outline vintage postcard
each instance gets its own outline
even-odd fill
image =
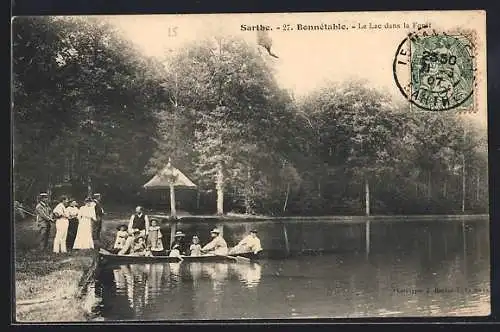
[[[486,13],[482,11],[369,12],[15,17],[12,22],[12,86],[15,284],[13,291],[13,319],[16,323],[33,322],[163,321],[200,320],[486,316],[490,314],[490,271],[486,72]]]

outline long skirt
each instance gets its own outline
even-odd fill
[[[76,218],[72,218],[68,220],[70,221],[69,222],[67,238],[66,244],[67,242],[67,248],[73,248],[73,245],[75,240],[78,227],[78,219]]]
[[[94,243],[92,237],[92,226],[91,219],[87,218],[82,218],[79,223],[75,240],[73,247],[73,249],[94,249]]]

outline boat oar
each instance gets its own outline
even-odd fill
[[[250,259],[245,257],[239,256],[225,256],[227,257],[235,261],[235,262],[242,263],[250,263],[251,261]]]

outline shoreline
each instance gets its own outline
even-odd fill
[[[440,215],[391,215],[351,216],[348,215],[344,216],[283,216],[276,217],[268,216],[237,214],[213,215],[179,215],[174,218],[167,214],[151,213],[148,218],[156,218],[164,220],[172,220],[186,222],[198,222],[200,219],[224,222],[234,221],[247,222],[254,222],[275,221],[286,224],[290,223],[306,221],[311,222],[317,222],[352,223],[364,223],[368,221],[372,222],[388,222],[395,221],[399,222],[412,221],[423,221],[439,219],[446,221],[468,221],[481,219],[482,220],[490,218],[490,214],[468,214]]]
[[[40,252],[33,249],[36,245],[36,231],[33,220],[18,221],[14,226],[15,230],[15,313],[14,322],[21,324],[39,322],[85,322],[94,320],[93,307],[98,300],[92,290],[92,284],[98,264],[98,248],[109,246],[114,238],[115,227],[119,224],[125,222],[128,218],[113,214],[103,225],[101,236],[101,243],[96,243],[96,249],[90,250],[73,250],[63,254],[53,254],[50,249],[46,252]],[[166,215],[156,214],[150,214],[150,218],[159,216],[166,223],[182,223],[189,227],[201,227],[193,225],[205,219],[207,224],[220,223],[226,225],[232,229],[233,235],[239,238],[244,229],[239,229],[247,223],[254,222],[266,228],[265,223],[288,224],[289,237],[293,231],[293,225],[302,222],[310,223],[321,222],[336,225],[342,225],[361,224],[369,222],[381,223],[388,222],[412,222],[419,221],[426,222],[438,219],[445,221],[456,222],[488,220],[489,215],[440,215],[384,216],[329,216],[307,217],[275,217],[238,215],[230,214],[222,216],[201,216],[181,215],[175,220]],[[362,242],[361,234],[346,234],[348,240],[352,237],[359,238],[353,242]],[[53,239],[55,230],[51,229],[49,249]],[[293,242],[287,250],[294,249]],[[268,241],[270,249],[272,243]]]
[[[42,252],[36,249],[36,233],[35,222],[28,220],[19,221],[14,225],[15,235],[15,251],[14,255],[15,287],[12,295],[14,314],[12,318],[15,324],[77,322],[84,322],[90,319],[91,313],[86,306],[86,296],[85,291],[94,273],[96,266],[97,250],[72,250],[65,253],[54,254],[51,249],[55,230],[51,229],[48,251]]]

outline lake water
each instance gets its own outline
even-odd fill
[[[372,236],[369,255],[365,251],[335,252],[312,256],[300,255],[286,259],[264,259],[257,264],[183,263],[136,264],[104,267],[99,271],[95,285],[97,302],[96,313],[102,320],[162,320],[253,319],[387,317],[454,316],[484,316],[490,314],[490,257],[488,221],[435,221],[430,223],[408,222],[372,223]]]

